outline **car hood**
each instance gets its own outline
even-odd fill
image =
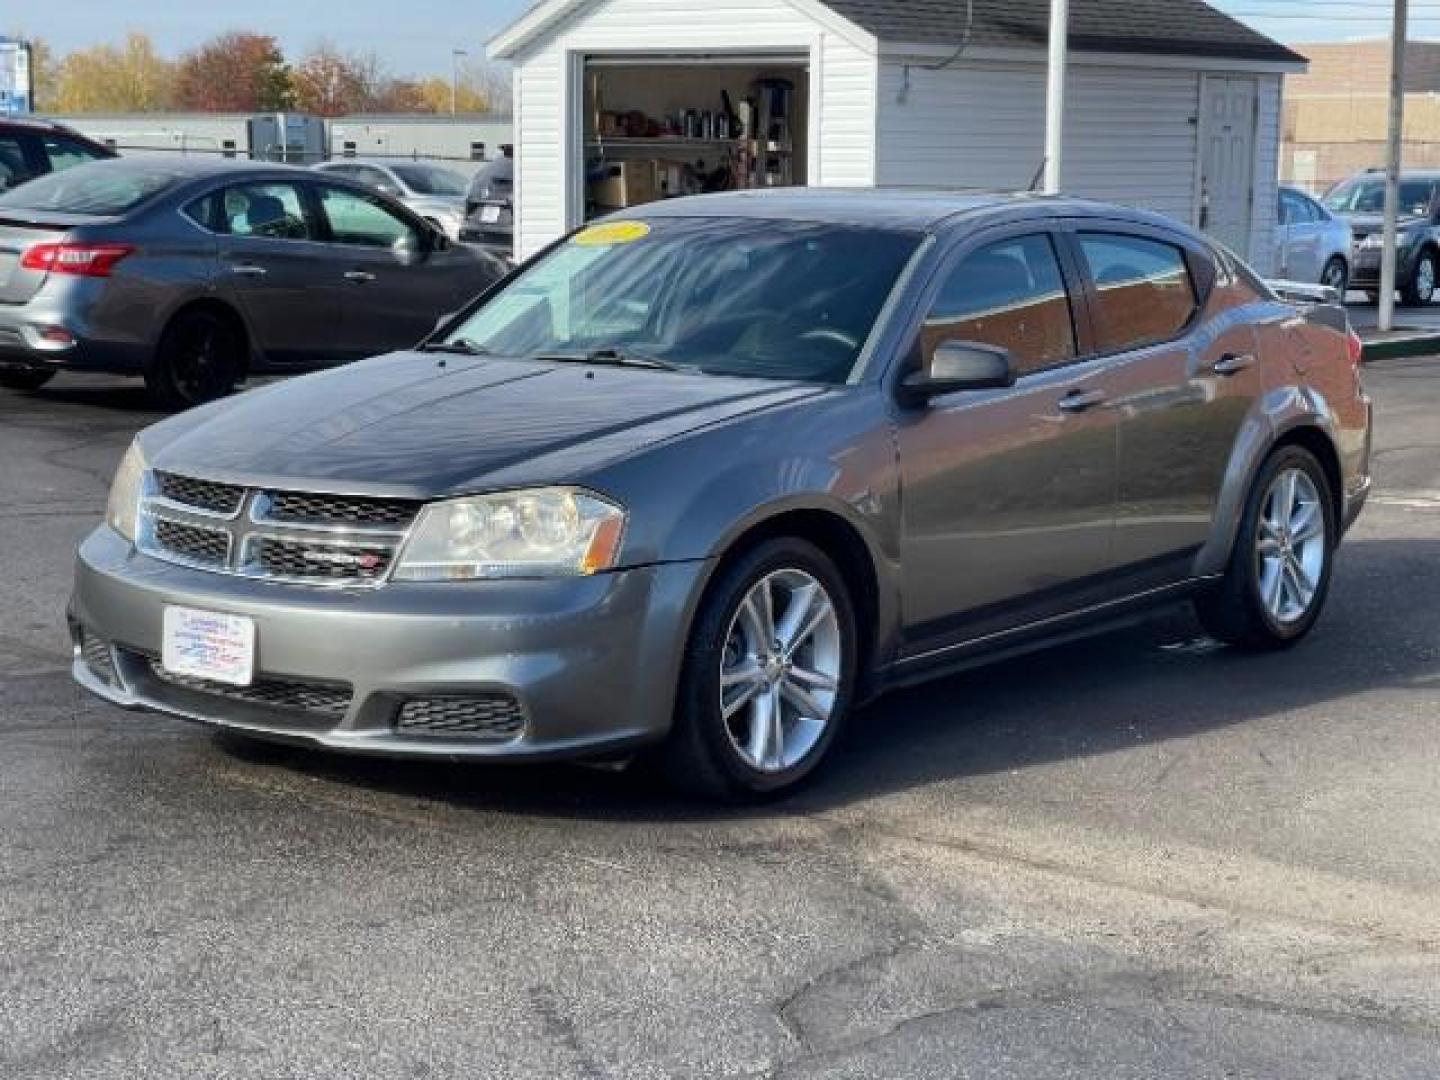
[[[1358,238],[1380,232],[1383,227],[1383,215],[1375,214],[1343,214],[1339,216],[1350,224],[1354,235]],[[1397,221],[1397,227],[1401,230],[1419,228],[1425,226],[1425,219],[1421,217],[1401,215]]]
[[[142,448],[155,468],[238,484],[411,498],[435,498],[487,489],[547,483],[581,483],[595,471],[657,443],[765,409],[834,391],[805,384],[583,365],[410,353],[391,355],[256,390],[156,425],[142,435]]]

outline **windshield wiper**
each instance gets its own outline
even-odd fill
[[[421,345],[418,351],[476,356],[490,355],[490,350],[468,339],[463,338],[447,342],[433,342]]]
[[[656,358],[629,354],[611,346],[586,353],[553,353],[534,356],[534,359],[564,363],[582,363],[604,366],[625,367],[654,370],[671,371],[681,371],[680,365]]]

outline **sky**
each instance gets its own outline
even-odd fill
[[[36,35],[47,39],[58,52],[117,40],[134,28],[148,33],[163,53],[174,55],[219,32],[233,28],[274,34],[287,54],[298,55],[324,40],[346,51],[376,52],[395,75],[449,74],[453,49],[460,48],[479,58],[487,39],[529,7],[533,0],[246,0],[238,4],[231,0],[0,0],[0,33]],[[1387,0],[1212,0],[1216,7],[1241,17],[1269,35],[1285,41],[1339,40],[1387,35],[1390,5]],[[1411,37],[1440,38],[1440,0],[1411,0]]]

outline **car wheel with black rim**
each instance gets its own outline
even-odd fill
[[[32,391],[41,388],[53,379],[55,373],[51,371],[35,370],[11,369],[13,370],[0,370],[0,387],[13,390],[24,391]]]
[[[1437,280],[1437,258],[1435,250],[1426,248],[1417,258],[1416,265],[1411,277],[1402,290],[1402,297],[1407,305],[1428,305],[1434,297]]]
[[[163,334],[154,359],[145,375],[146,385],[159,404],[169,409],[184,409],[223,397],[234,389],[244,368],[244,341],[233,320],[216,311],[201,309],[183,312],[172,321]]]
[[[785,537],[763,542],[722,569],[703,599],[686,649],[673,731],[661,757],[665,772],[676,786],[717,800],[737,802],[788,794],[814,773],[837,738],[850,707],[857,663],[857,636],[853,605],[836,566],[819,548],[802,539]]]
[[[1319,617],[1328,594],[1337,530],[1333,495],[1328,478],[1314,455],[1299,445],[1288,445],[1275,452],[1262,468],[1250,494],[1226,574],[1219,584],[1197,599],[1196,610],[1208,633],[1221,641],[1252,649],[1275,649],[1290,646],[1310,632]]]
[[[1340,301],[1344,300],[1348,284],[1348,269],[1345,260],[1338,256],[1334,256],[1327,262],[1322,272],[1321,284],[1337,291]]]

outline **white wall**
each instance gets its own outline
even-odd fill
[[[540,37],[530,49],[515,58],[517,189],[517,254],[526,257],[570,227],[569,182],[577,168],[578,134],[569,129],[571,57],[588,53],[694,52],[707,54],[785,50],[810,56],[814,155],[808,166],[812,185],[869,185],[875,182],[874,140],[876,56],[847,35],[809,16],[786,0],[715,0],[702,6],[679,0],[610,0],[585,6]]]
[[[907,78],[903,63],[888,59],[881,68],[878,101],[878,182],[884,184],[954,186],[1022,190],[1031,185],[1043,159],[1046,66],[1042,57],[1031,61],[970,61],[937,72],[912,65]],[[1191,225],[1197,224],[1196,179],[1200,167],[1197,134],[1201,72],[1193,66],[1110,65],[1072,54],[1067,90],[1062,187],[1066,193],[1150,209]],[[1270,269],[1278,156],[1280,75],[1260,74],[1253,219],[1249,260],[1263,273]]]

